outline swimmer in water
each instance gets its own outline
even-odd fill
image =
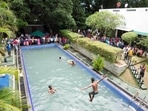
[[[63,58],[59,57],[59,61],[60,60]]]
[[[68,60],[68,64],[73,65],[75,65],[75,62],[72,60]]]
[[[56,88],[55,90],[50,84],[48,87],[48,93],[50,94],[54,94],[56,92]]]

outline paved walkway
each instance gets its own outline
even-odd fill
[[[4,66],[15,66],[15,58],[14,51],[11,52],[11,57],[8,56],[7,51],[6,54],[6,60],[7,61],[3,60],[1,65]]]

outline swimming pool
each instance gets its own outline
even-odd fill
[[[138,109],[138,111],[144,111],[137,104],[133,102],[131,104],[130,99],[131,101],[130,97],[123,92],[122,92],[117,88],[115,87],[106,80],[102,81],[99,86],[99,94],[94,97],[93,103],[89,102],[88,92],[92,90],[91,88],[86,90],[81,91],[80,88],[90,84],[90,79],[92,76],[99,80],[100,76],[93,71],[82,63],[77,59],[68,53],[62,50],[58,45],[54,44],[48,44],[50,45],[32,46],[22,47],[22,54],[24,66],[24,69],[27,77],[27,81],[32,102],[32,110],[35,111],[120,111],[132,111]],[[48,92],[48,85],[53,85],[57,90],[57,91],[54,95],[50,95]],[[72,59],[76,61],[76,65],[75,66],[71,66],[66,62],[70,59]],[[60,55],[62,58],[61,62],[58,60]],[[128,107],[129,102],[132,107]],[[132,108],[134,107],[135,109]]]

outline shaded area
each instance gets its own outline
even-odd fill
[[[31,32],[31,36],[43,37],[45,34],[43,32],[36,30],[38,31],[34,31],[32,34]]]

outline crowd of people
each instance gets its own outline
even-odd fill
[[[5,38],[2,42],[6,41],[6,49],[8,53],[8,56],[11,57],[11,50],[14,48],[16,51],[19,47],[20,46],[39,45],[41,44],[58,43],[62,45],[70,42],[69,41],[67,38],[59,36],[58,34],[52,35],[54,34],[47,35],[43,37],[29,36],[31,35],[25,34],[26,35],[21,34],[21,36],[14,39],[9,39]],[[132,56],[135,55],[139,56],[143,55],[144,51],[135,47],[130,47],[127,45],[126,47],[125,45],[121,38],[116,37],[114,38],[110,38],[105,36],[105,35],[101,37],[100,38],[99,33],[96,33],[95,36],[92,36],[89,30],[86,34],[86,32],[80,32],[78,31],[79,34],[83,34],[85,36],[83,37],[88,37],[93,40],[97,40],[103,42],[112,46],[118,47],[123,49],[124,59],[124,60],[129,61],[131,61]],[[89,85],[83,88],[81,88],[81,90],[88,89],[86,88],[92,87],[93,91],[89,93],[90,102],[92,102],[95,95],[98,94],[98,84],[107,76],[103,76],[100,80],[96,81],[95,80],[94,78],[91,78],[92,83]],[[140,81],[144,76],[146,68],[145,64],[144,64],[139,68],[140,70],[139,75],[140,77]],[[48,93],[50,94],[54,94],[57,90],[52,87],[50,84],[48,87]],[[67,60],[68,64],[73,66],[76,63],[72,60]],[[60,60],[63,58],[59,57],[59,61]]]
[[[119,48],[123,49],[124,53],[129,51],[129,49],[131,49],[133,53],[133,55],[142,56],[147,56],[146,54],[148,53],[144,53],[145,51],[140,47],[139,49],[136,45],[132,46],[128,46],[128,44],[124,42],[121,38],[122,37],[108,37],[105,35],[100,34],[98,31],[98,30],[93,31],[90,29],[87,30],[77,30],[79,31],[77,32],[85,37],[87,37],[91,39],[92,40],[97,40],[110,45],[115,47],[119,47]],[[125,50],[126,47],[126,52]]]
[[[6,44],[5,48],[8,54],[8,57],[11,57],[11,52],[14,48],[15,52],[17,51],[20,46],[24,46],[35,45],[47,44],[54,43],[58,43],[62,45],[67,44],[65,43],[69,43],[69,40],[65,37],[61,36],[57,34],[48,34],[42,37],[36,36],[32,36],[28,34],[22,34],[18,37],[9,39],[10,38],[3,38],[3,40],[1,42],[5,44]]]
[[[69,43],[69,39],[68,39],[65,37],[61,36],[57,34],[45,34],[45,36],[41,37],[36,36],[32,36],[28,34],[22,34],[18,37],[13,39],[4,38],[6,39],[2,41],[2,42],[6,41],[6,49],[8,53],[8,57],[11,57],[11,50],[14,48],[16,51],[19,47],[20,46],[36,45],[45,44],[54,43],[58,43],[62,45]],[[106,35],[100,36],[100,33],[96,30],[95,32],[91,32],[93,31],[89,29],[87,30],[82,30],[84,31],[78,30],[77,34],[78,33],[82,35],[91,39],[92,40],[97,40],[103,42],[112,46],[118,47],[123,49],[123,60],[127,61],[129,64],[132,60],[132,56],[134,55],[141,56],[144,54],[144,50],[140,49],[136,47],[131,47],[127,45],[125,45],[123,40],[122,39],[118,37],[111,37],[113,38],[108,37],[104,36]],[[68,61],[69,64],[73,64],[74,66],[74,62],[72,61]],[[141,77],[144,77],[144,75],[143,73]],[[136,62],[135,60],[134,62]]]
[[[134,59],[131,58],[135,55],[139,57],[145,56],[143,57],[148,57],[148,53],[144,51],[141,47],[139,48],[135,46],[137,45],[131,46],[130,46],[125,43],[124,42],[120,37],[108,37],[104,35],[100,35],[100,32],[99,34],[98,30],[93,31],[90,29],[86,30],[78,30],[78,33],[84,36],[85,37],[87,37],[91,39],[91,40],[95,40],[103,42],[112,46],[121,48],[123,51],[123,60],[129,65],[130,65],[132,61],[134,63],[138,62]],[[141,81],[145,74],[146,69],[146,65],[144,64],[140,66],[141,67],[137,69],[139,69],[138,74],[139,81]]]

